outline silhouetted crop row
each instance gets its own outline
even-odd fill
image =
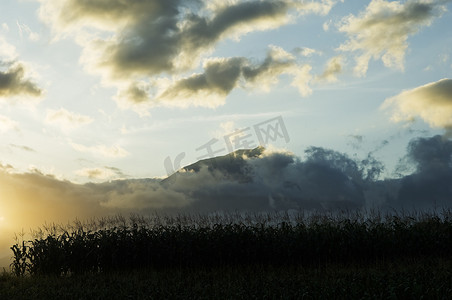
[[[331,263],[348,263],[366,264],[399,259],[409,259],[452,256],[452,215],[448,210],[439,214],[411,215],[406,216],[373,214],[369,217],[363,214],[331,215],[245,215],[240,214],[208,216],[144,217],[132,216],[129,220],[119,217],[96,220],[87,225],[77,221],[73,226],[49,226],[35,233],[33,240],[18,243],[12,247],[14,254],[13,271],[17,274],[50,274],[61,275],[78,273],[118,271],[144,268],[148,269],[208,267],[243,265],[289,265],[316,266]]]

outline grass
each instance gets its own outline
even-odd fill
[[[65,226],[53,224],[34,231],[32,239],[19,241],[13,246],[14,256],[12,272],[0,275],[0,299],[109,299],[266,299],[364,298],[369,299],[428,298],[441,299],[452,293],[452,213],[446,210],[439,213],[405,214],[357,213],[327,214],[250,214],[154,216],[132,216],[128,219],[119,216],[82,223],[78,221]]]
[[[7,299],[211,299],[316,299],[320,298],[333,299],[446,299],[452,292],[452,261],[438,260],[422,260],[364,266],[329,265],[317,268],[254,266],[221,267],[209,269],[169,269],[157,271],[138,271],[86,274],[82,276],[60,277],[39,275],[35,276],[18,277],[3,274],[0,278],[0,299]]]

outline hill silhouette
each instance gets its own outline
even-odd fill
[[[200,160],[184,167],[180,170],[166,178],[162,180],[162,184],[170,184],[179,176],[181,172],[191,172],[198,173],[202,168],[206,168],[210,172],[220,172],[228,177],[228,178],[233,179],[239,182],[248,182],[252,180],[246,169],[247,167],[246,158],[256,158],[264,154],[265,148],[261,146],[251,149],[240,149],[226,155]]]

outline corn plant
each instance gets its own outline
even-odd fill
[[[133,215],[128,219],[121,216],[92,220],[84,223],[78,220],[66,226],[51,224],[35,231],[34,239],[27,242],[18,243],[12,247],[14,255],[13,270],[18,275],[29,274],[47,274],[62,275],[82,273],[92,273],[140,269],[192,268],[199,267],[204,268],[245,265],[306,266],[318,266],[333,263],[373,264],[379,261],[391,261],[408,258],[413,259],[428,257],[452,257],[452,219],[449,211],[434,214],[369,214],[350,212],[339,214],[291,214],[286,213],[264,214],[244,214],[240,213],[204,215],[146,216]]]

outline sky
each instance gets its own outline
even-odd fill
[[[450,186],[450,130],[452,126],[452,25],[451,0],[384,1],[219,0],[89,0],[1,0],[0,7],[0,252],[14,230],[36,226],[50,220],[63,221],[71,218],[166,207],[179,208],[196,203],[223,209],[235,207],[204,203],[209,196],[232,190],[243,194],[243,186],[218,186],[219,176],[211,187],[208,171],[200,171],[196,180],[184,173],[175,187],[163,186],[158,182],[179,168],[213,156],[225,155],[239,149],[265,146],[267,154],[249,163],[259,176],[247,190],[261,189],[269,193],[291,193],[269,176],[307,178],[298,190],[323,190],[323,183],[344,184],[344,189],[331,190],[331,194],[344,193],[361,205],[377,194],[395,193],[391,201],[387,197],[379,203],[406,199],[416,181],[422,182],[427,171],[438,170],[438,194]],[[358,199],[348,188],[370,180],[377,183]],[[320,161],[337,173],[318,173],[318,177],[307,175]],[[342,166],[354,164],[358,177],[348,174]],[[304,194],[304,199],[330,196],[313,192]],[[267,173],[270,166],[282,166],[283,173]],[[274,208],[277,197],[273,195],[267,204]]]

